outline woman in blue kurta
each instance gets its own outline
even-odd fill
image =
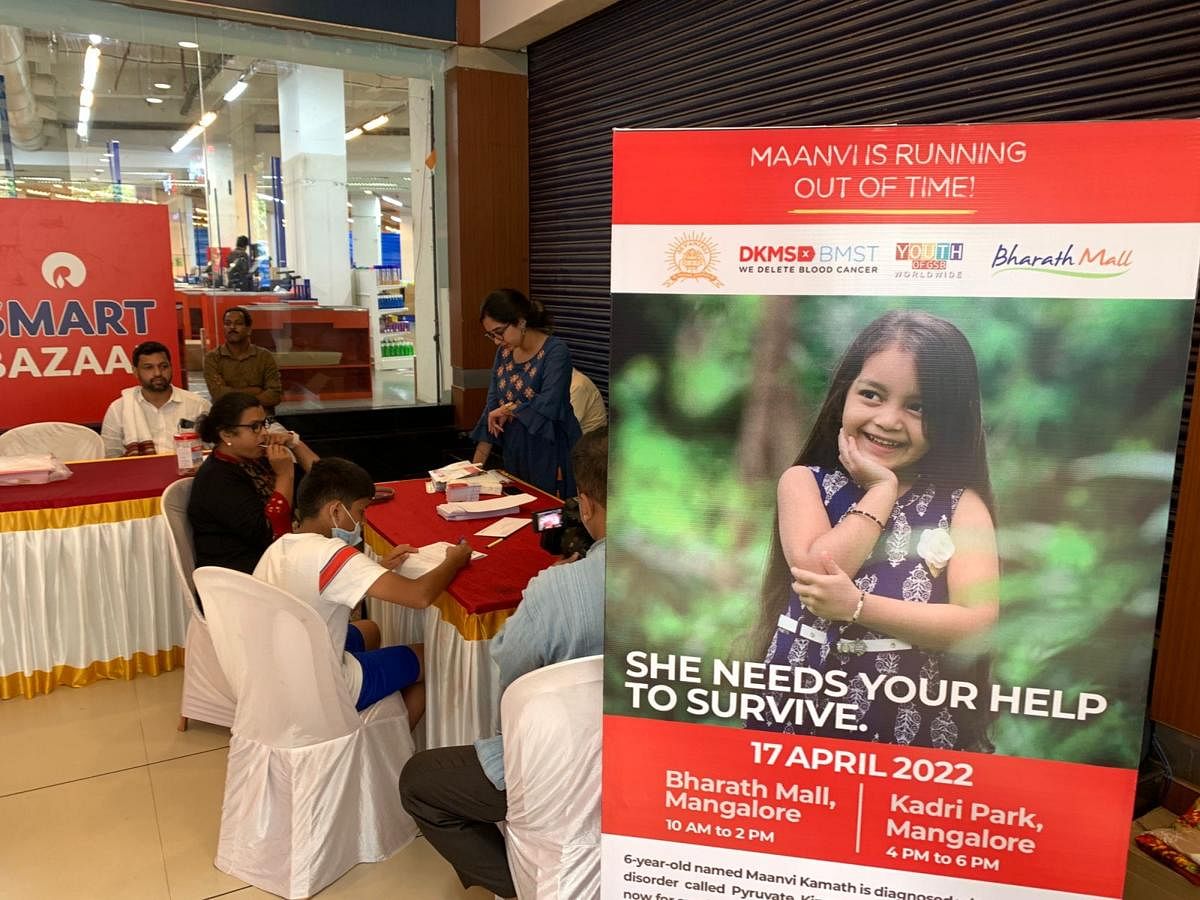
[[[566,498],[576,494],[569,456],[570,450],[582,433],[570,404],[571,356],[565,343],[550,334],[550,318],[543,306],[515,289],[500,289],[489,294],[481,306],[480,319],[486,334],[498,347],[492,369],[486,406],[471,436],[477,443],[474,461],[482,466],[494,445],[499,445],[505,470],[545,491]]]

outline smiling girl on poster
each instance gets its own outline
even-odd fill
[[[750,727],[945,749],[987,751],[987,657],[979,652],[998,615],[998,562],[976,361],[968,341],[953,324],[924,312],[894,310],[873,321],[855,338],[839,363],[807,444],[779,481],[777,529],[766,576],[756,644],[769,664],[846,672],[849,695],[836,701],[855,706],[857,731],[768,722]],[[945,680],[967,680],[979,688],[974,710],[947,702],[895,702],[880,691],[871,699],[860,677],[905,676],[936,700]],[[947,650],[974,651],[974,660]]]

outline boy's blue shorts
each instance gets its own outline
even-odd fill
[[[420,675],[420,663],[415,653],[409,646],[393,646],[367,652],[361,633],[352,624],[347,630],[345,650],[351,653],[359,663],[362,670],[362,684],[355,708],[360,712],[381,699],[414,683]]]

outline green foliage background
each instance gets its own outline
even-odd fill
[[[610,476],[606,711],[612,713],[659,716],[648,709],[632,710],[624,685],[624,653],[634,649],[713,658],[747,657],[745,638],[759,615],[757,596],[775,515],[775,483],[800,448],[841,351],[865,324],[892,307],[921,308],[954,322],[969,338],[979,362],[1001,557],[1001,614],[994,636],[993,679],[999,683],[1065,690],[1071,707],[1080,690],[1103,694],[1110,704],[1106,714],[1084,723],[1001,714],[992,731],[1001,754],[1125,766],[1137,764],[1193,306],[1190,302],[1153,300],[805,298],[638,296],[618,295],[613,304],[612,457]],[[771,367],[794,392],[775,406],[766,441],[779,462],[769,474],[746,465],[747,411],[756,388],[753,354],[779,321],[779,303],[786,304],[787,350]]]

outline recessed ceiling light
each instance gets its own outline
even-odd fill
[[[164,82],[157,82],[153,84],[154,88],[161,90],[167,90],[171,89],[172,85],[168,83]]]
[[[164,102],[162,98],[154,97],[146,97],[146,102],[150,104],[161,104]]]
[[[198,49],[199,46],[198,43],[191,41],[179,41],[178,46],[184,49]]]

